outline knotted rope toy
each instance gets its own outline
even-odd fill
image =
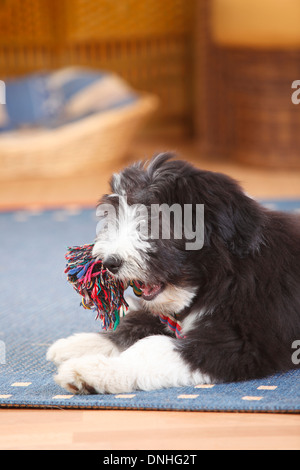
[[[93,244],[85,244],[87,245],[69,247],[65,257],[67,261],[65,270],[68,282],[72,285],[76,292],[82,296],[81,305],[86,309],[92,309],[96,310],[97,314],[96,318],[100,319],[102,324],[102,328],[106,330],[111,329],[115,330],[119,323],[120,317],[125,315],[128,305],[124,297],[124,286],[122,282],[115,279],[113,275],[104,267],[102,261],[92,256]],[[140,291],[138,283],[131,282],[135,295],[140,295]]]
[[[92,255],[93,244],[69,247],[65,257],[67,261],[65,271],[68,280],[78,294],[82,295],[81,305],[86,309],[91,309],[96,310],[97,314],[96,318],[100,318],[103,330],[116,329],[120,321],[120,317],[125,315],[128,308],[128,305],[124,297],[124,284],[116,279],[103,265],[102,261]],[[181,329],[181,322],[176,319],[176,315],[167,315],[159,314],[160,321],[164,324],[174,333],[177,338],[182,338]],[[134,295],[141,296],[142,290],[142,284],[138,281],[132,281],[128,284],[133,288]]]

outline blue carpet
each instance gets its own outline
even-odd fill
[[[64,272],[65,261],[64,257],[67,245],[83,244],[94,241],[96,222],[94,209],[77,211],[66,209],[39,212],[21,211],[0,213],[0,267],[1,285],[0,310],[0,407],[103,408],[134,409],[221,411],[284,412],[300,412],[300,371],[292,370],[285,374],[279,374],[265,379],[233,384],[214,385],[209,387],[187,387],[147,392],[138,391],[131,394],[78,396],[70,394],[54,383],[53,378],[56,368],[45,360],[46,350],[55,340],[77,332],[90,331],[98,331],[100,323],[94,320],[94,312],[84,310],[79,304],[81,299],[67,282]],[[300,200],[296,201],[263,201],[270,207],[277,207],[283,210],[300,211]]]

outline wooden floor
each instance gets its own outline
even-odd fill
[[[191,450],[216,449],[300,449],[300,417],[295,415],[232,413],[145,411],[85,410],[1,410],[0,415],[0,449],[57,449],[140,450]]]
[[[148,411],[92,410],[33,410],[1,409],[0,414],[0,449],[103,449],[107,450],[122,449],[194,450],[207,449],[300,449],[300,419],[299,415],[276,414],[184,412]],[[107,181],[110,174],[122,166],[124,162],[102,168],[99,172],[91,171],[90,175],[41,180],[36,178],[18,179],[0,182],[0,208],[27,208],[34,209],[67,205],[94,205],[101,194],[107,190]],[[150,157],[152,153],[164,150],[175,150],[181,156],[193,162],[200,167],[212,170],[225,172],[240,181],[248,193],[256,197],[300,197],[300,170],[285,171],[245,167],[229,162],[207,161],[201,158],[194,143],[172,138],[152,141],[142,140],[133,146],[130,159]]]
[[[1,180],[1,167],[0,171],[0,208],[8,208],[29,207],[34,209],[47,206],[74,205],[95,205],[99,198],[108,188],[108,180],[112,173],[119,170],[128,162],[143,159],[148,159],[155,153],[171,150],[176,152],[179,157],[190,161],[200,168],[227,173],[238,181],[250,195],[258,197],[300,197],[300,170],[276,170],[246,166],[229,162],[214,160],[206,160],[202,158],[195,143],[181,139],[169,138],[151,140],[145,138],[135,143],[128,158],[121,162],[113,162],[96,170],[93,168],[89,174],[67,177],[40,179],[35,177],[19,178],[8,180]]]

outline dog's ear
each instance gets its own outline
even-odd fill
[[[197,174],[194,190],[196,192],[198,201],[204,204],[205,244],[212,246],[217,244],[219,239],[227,248],[232,253],[240,257],[243,257],[255,252],[259,251],[260,247],[263,242],[263,229],[266,218],[266,214],[263,208],[254,200],[246,195],[238,183],[231,178],[223,174],[204,171],[200,170]]]
[[[226,244],[230,252],[240,257],[244,257],[259,251],[260,247],[263,242],[263,228],[265,221],[265,214],[263,209],[253,200],[247,196],[241,191],[237,191],[222,208],[217,215],[218,225],[218,230],[220,235]]]

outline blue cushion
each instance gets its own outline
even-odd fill
[[[25,77],[9,80],[6,83],[6,105],[4,105],[6,110],[7,120],[4,124],[0,125],[0,132],[8,131],[26,127],[32,128],[36,127],[55,128],[78,120],[95,113],[98,109],[94,106],[85,108],[80,115],[73,116],[68,114],[64,115],[64,110],[67,103],[78,93],[89,88],[92,84],[99,83],[105,78],[109,78],[110,74],[92,70],[78,68],[70,74],[60,79],[56,79],[54,86],[51,80],[56,72],[46,72],[34,73]],[[128,105],[137,99],[136,94],[128,90],[124,96],[115,100],[111,100],[106,108],[101,108],[102,111]]]

